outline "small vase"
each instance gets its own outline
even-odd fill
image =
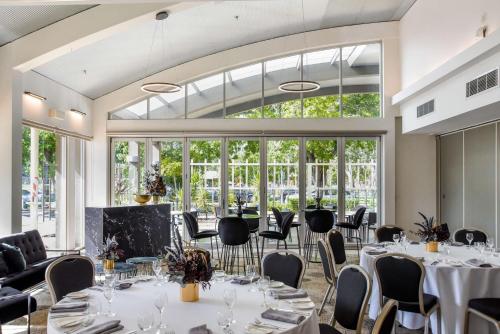
[[[152,198],[153,204],[158,204],[159,202],[159,196],[157,195],[153,195]]]
[[[436,241],[428,241],[426,245],[426,251],[429,252],[438,252],[438,247],[439,243]]]
[[[115,261],[111,259],[104,259],[103,262],[103,269],[106,270],[114,270],[115,266]]]
[[[195,283],[189,283],[182,287],[181,288],[181,293],[180,295],[181,301],[186,302],[195,302],[199,300],[199,284]]]

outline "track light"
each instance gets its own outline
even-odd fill
[[[43,101],[47,100],[47,98],[42,96],[29,91],[25,91],[24,94],[37,99]]]

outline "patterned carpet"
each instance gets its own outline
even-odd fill
[[[303,287],[308,293],[319,309],[320,304],[328,286],[324,278],[321,264],[310,264],[306,271],[303,283]],[[32,316],[31,324],[32,322],[31,333],[40,334],[46,333],[47,315],[51,302],[49,294],[47,289],[41,289],[33,293],[37,300],[38,310]],[[2,334],[7,334],[22,333],[26,332],[26,318],[21,318],[2,326]],[[333,309],[332,304],[327,303],[320,317],[321,322],[328,323],[331,317]],[[423,330],[409,330],[402,327],[397,327],[397,334],[404,334],[423,333]],[[358,264],[357,253],[354,251],[348,251],[348,264]],[[363,334],[370,333],[373,325],[373,321],[365,317]]]

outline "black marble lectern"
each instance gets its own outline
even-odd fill
[[[125,258],[144,256],[155,256],[162,251],[164,246],[170,246],[171,232],[170,224],[171,222],[170,204],[160,204],[156,205],[145,205],[113,207],[89,207],[85,208],[85,241],[86,255],[94,257],[98,254],[98,250],[102,248],[105,238],[109,235],[110,237],[115,236],[120,248],[124,250],[125,254]]]

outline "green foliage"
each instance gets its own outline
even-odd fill
[[[39,158],[38,177],[44,177],[43,172],[44,165],[48,165],[48,176],[51,180],[55,178],[56,159],[56,135],[55,133],[43,130],[39,130]],[[31,151],[31,127],[23,127],[22,142],[22,154],[23,174],[29,176],[30,174],[31,159],[30,155]]]

